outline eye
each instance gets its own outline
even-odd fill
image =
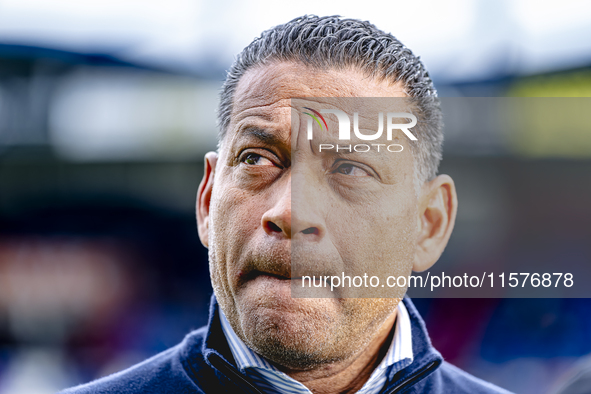
[[[275,164],[270,160],[258,154],[254,153],[247,153],[240,161],[248,165],[269,166],[275,166]]]
[[[351,163],[344,163],[340,165],[334,170],[334,173],[342,174],[345,175],[361,177],[366,176],[371,176],[369,172],[363,169],[362,168]]]

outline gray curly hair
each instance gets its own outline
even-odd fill
[[[219,140],[221,144],[229,126],[235,91],[241,78],[249,68],[274,61],[296,61],[315,68],[339,70],[356,67],[375,79],[393,82],[403,81],[406,94],[411,97],[416,107],[418,122],[415,130],[419,136],[417,142],[411,145],[415,166],[415,179],[420,184],[435,176],[442,156],[443,132],[442,114],[433,83],[420,59],[392,35],[384,32],[368,22],[354,19],[343,19],[337,16],[320,17],[306,15],[265,31],[239,54],[228,72],[222,88],[218,110]]]

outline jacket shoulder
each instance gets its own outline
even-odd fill
[[[444,361],[438,369],[424,381],[424,385],[418,385],[423,387],[427,392],[442,393],[465,394],[511,394],[510,392],[493,384],[480,379],[472,375],[449,363]]]
[[[205,334],[205,328],[202,328],[188,335],[183,342],[138,364],[127,369],[85,384],[67,389],[57,394],[101,394],[114,393],[129,394],[144,393],[148,394],[155,393],[198,393],[202,392],[189,377],[181,360],[181,353],[188,340],[199,348]]]

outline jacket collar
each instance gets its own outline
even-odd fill
[[[219,304],[217,302],[215,295],[212,295],[210,305],[209,316],[206,335],[202,345],[201,352],[207,361],[211,354],[216,354],[221,357],[224,361],[229,363],[234,366],[236,365],[228,343],[224,334],[221,324]]]
[[[411,323],[412,343],[414,358],[413,362],[407,367],[389,377],[387,388],[384,392],[397,392],[404,387],[411,386],[425,378],[437,369],[443,361],[441,354],[433,347],[427,332],[425,324],[410,298],[404,297],[403,301],[408,311]]]
[[[388,382],[385,392],[396,392],[404,387],[411,386],[423,379],[436,370],[441,364],[443,359],[439,352],[433,348],[423,321],[410,298],[405,297],[403,301],[407,309],[411,321],[412,343],[414,359],[410,365],[402,370],[388,376]],[[186,343],[184,347],[186,352],[185,357],[189,360],[194,359],[195,353],[201,353],[207,364],[225,374],[231,372],[241,375],[236,368],[236,364],[222,329],[219,312],[219,306],[216,299],[212,294],[209,312],[209,318],[202,344],[194,343],[201,348],[196,349],[192,347],[190,343]],[[225,376],[231,379],[233,377]]]

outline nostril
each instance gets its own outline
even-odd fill
[[[270,221],[268,221],[266,225],[267,225],[268,229],[272,232],[279,232],[279,233],[283,232],[281,228],[274,223]]]
[[[319,231],[317,227],[310,227],[300,231],[304,234],[311,234],[318,235],[319,233]]]

